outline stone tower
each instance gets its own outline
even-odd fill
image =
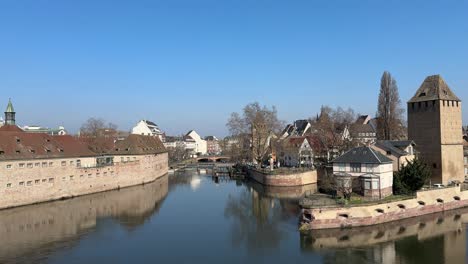
[[[5,125],[15,125],[15,112],[12,104],[11,99],[10,99],[7,107],[5,113]]]
[[[434,75],[426,78],[421,86],[408,103],[408,138],[415,141],[420,158],[428,164],[432,170],[432,184],[437,183],[446,184],[453,180],[464,181],[463,147],[462,138],[462,120],[461,101],[452,91],[445,82],[442,77],[438,75]]]

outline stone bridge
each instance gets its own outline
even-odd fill
[[[196,159],[198,163],[212,163],[221,162],[225,163],[230,161],[231,159],[231,157],[227,156],[206,156],[204,157],[200,157]]]

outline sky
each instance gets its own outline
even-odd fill
[[[396,78],[404,108],[427,75],[441,74],[452,89],[463,100],[468,99],[468,1],[375,0],[345,1],[207,0],[128,1],[110,0],[0,0],[0,110],[6,107],[9,97],[13,100],[19,125],[64,126],[73,133],[90,117],[98,117],[114,123],[122,130],[129,130],[140,118],[156,122],[168,135],[179,135],[195,128],[202,136],[213,135],[220,137],[227,135],[226,123],[231,113],[241,111],[246,104],[257,101],[263,105],[276,106],[280,118],[288,122],[315,116],[322,105],[349,107],[362,114],[375,114],[381,75],[386,69]],[[464,124],[468,124],[468,110],[466,106],[463,111]]]

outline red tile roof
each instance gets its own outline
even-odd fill
[[[0,130],[0,160],[12,160],[35,159],[62,158],[85,157],[96,155],[88,149],[87,145],[80,142],[71,136],[51,136],[44,133],[28,133],[16,130],[11,126],[4,130]]]

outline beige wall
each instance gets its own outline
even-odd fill
[[[333,165],[333,171],[334,175],[341,173],[345,173],[350,175],[354,177],[358,177],[362,176],[366,174],[372,174],[380,177],[380,184],[381,189],[392,187],[393,183],[393,163],[383,164],[372,164],[372,169],[368,170],[365,164],[361,164],[361,173],[351,171],[351,164],[345,164],[345,171],[340,171],[339,164],[335,163]]]
[[[468,200],[468,191],[461,191],[459,187],[452,187],[448,188],[436,189],[418,192],[416,198],[382,204],[374,204],[350,207],[340,207],[318,208],[311,209],[316,220],[331,220],[337,219],[340,214],[347,214],[351,218],[369,218],[378,217],[383,215],[376,210],[381,209],[388,215],[402,212],[404,210],[419,208],[426,206],[441,205],[437,200],[442,199],[443,203],[448,203],[456,201],[454,197],[459,197],[461,201]],[[403,205],[406,209],[401,209],[399,205]],[[424,206],[420,205],[419,202],[424,202]]]
[[[4,161],[0,162],[0,209],[5,208],[59,199],[104,191],[150,182],[166,174],[168,170],[168,157],[166,152],[162,154],[152,155],[118,156],[114,158],[115,163],[111,166],[99,167],[93,167],[95,164],[95,158],[79,158],[83,164],[80,168],[76,166],[77,159],[61,159],[13,161]],[[125,162],[120,162],[121,157],[125,158]],[[47,167],[41,167],[43,163],[48,164]],[[34,166],[39,162],[41,166]],[[18,164],[27,164],[22,167]],[[27,166],[32,163],[32,167]],[[13,168],[8,168],[9,164]],[[52,166],[49,165],[52,161]]]

